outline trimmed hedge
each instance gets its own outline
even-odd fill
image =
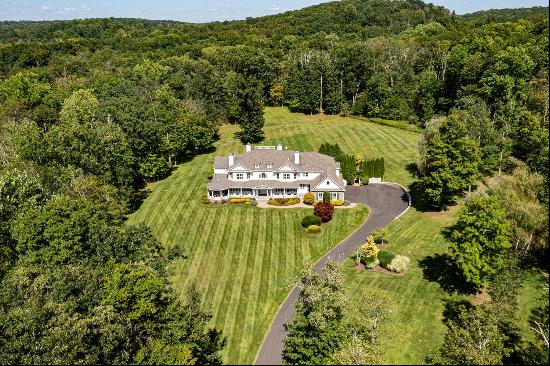
[[[313,194],[314,193],[308,192],[304,195],[303,199],[303,203],[308,205],[312,205],[314,203],[315,199],[315,198]]]
[[[229,203],[238,204],[243,204],[250,205],[252,198],[238,197],[234,197],[229,199]]]
[[[396,256],[396,254],[389,250],[383,249],[378,252],[378,257],[380,264],[383,268],[387,268],[387,267],[392,261]]]
[[[320,226],[316,225],[311,225],[307,227],[307,232],[310,233],[319,233],[321,230]]]
[[[341,206],[345,205],[345,201],[343,200],[332,200],[331,203],[333,206]]]
[[[319,216],[312,215],[308,215],[304,217],[301,222],[302,227],[306,228],[310,226],[311,225],[317,225],[317,226],[321,225],[321,218],[317,217]]]
[[[291,198],[271,198],[267,201],[269,205],[278,206],[286,206],[293,205],[299,203],[300,203],[300,199],[298,197],[295,197]]]

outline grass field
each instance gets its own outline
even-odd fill
[[[448,295],[437,282],[431,282],[425,278],[419,261],[428,256],[432,256],[437,253],[445,253],[447,246],[440,232],[441,228],[454,220],[456,215],[457,206],[444,213],[421,213],[411,207],[403,216],[388,225],[388,240],[390,244],[388,248],[396,253],[408,256],[411,260],[409,268],[402,277],[383,273],[353,268],[353,261],[349,260],[344,263],[348,296],[352,300],[358,298],[362,288],[375,286],[390,292],[393,296],[399,312],[394,320],[396,326],[399,330],[390,338],[385,338],[383,359],[385,364],[421,364],[431,348],[435,347],[442,342],[445,328],[442,322],[442,313],[446,300],[464,298]]]
[[[214,315],[213,324],[224,332],[228,340],[223,362],[240,364],[252,362],[270,323],[291,287],[290,280],[296,277],[305,263],[312,263],[349,234],[367,218],[367,207],[337,210],[332,222],[323,226],[323,232],[317,237],[307,237],[299,225],[300,220],[310,209],[261,209],[253,207],[203,204],[200,198],[206,191],[207,177],[212,168],[214,155],[225,155],[231,152],[242,153],[245,149],[233,136],[238,130],[237,126],[225,125],[220,128],[221,138],[216,144],[216,153],[199,156],[181,165],[170,177],[151,186],[152,191],[139,210],[130,217],[129,223],[143,222],[149,225],[158,239],[167,247],[180,246],[187,257],[176,263],[173,281],[176,290],[181,291],[192,281],[196,281],[203,290]],[[291,113],[281,108],[266,108],[265,145],[274,145],[279,142],[291,149],[316,152],[322,142],[338,142],[345,152],[357,154],[362,151],[367,158],[384,156],[386,164],[386,180],[407,184],[413,181],[405,167],[416,160],[416,143],[418,134],[351,118],[318,115],[310,116]]]

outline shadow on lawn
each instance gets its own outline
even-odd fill
[[[475,286],[467,282],[454,259],[449,254],[435,254],[432,256],[428,256],[423,258],[418,262],[423,271],[424,278],[429,281],[439,283],[443,290],[451,294],[455,293],[466,294],[475,294],[476,290]]]

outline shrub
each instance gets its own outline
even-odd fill
[[[234,198],[230,198],[229,201],[230,203],[239,204],[244,204],[249,205],[252,199],[251,198],[239,197],[232,197]]]
[[[321,225],[321,220],[318,216],[312,215],[307,215],[302,219],[301,224],[304,228],[308,227],[311,225]]]
[[[310,192],[308,192],[304,195],[303,199],[303,203],[308,205],[312,205],[314,202],[315,201],[314,194]]]
[[[385,229],[378,229],[372,233],[373,239],[374,237],[374,242],[378,244],[385,242],[387,242],[387,239],[385,238],[387,235],[387,230]]]
[[[328,192],[324,192],[323,195],[323,202],[330,202],[331,200],[331,194]]]
[[[369,236],[366,243],[361,246],[361,253],[362,257],[367,258],[376,257],[379,251],[379,250],[374,241],[372,236]]]
[[[251,198],[250,205],[253,206],[257,206],[257,200],[253,198],[252,200]]]
[[[323,223],[329,222],[332,218],[334,207],[330,202],[319,202],[318,204],[314,206],[314,214],[319,217]]]
[[[349,200],[344,200],[344,206],[349,206],[351,203]]]
[[[381,266],[385,268],[389,265],[396,255],[395,253],[389,250],[388,250],[383,249],[378,252],[378,258]]]
[[[205,194],[201,196],[201,199],[202,203],[207,204],[211,203],[210,202],[210,199],[209,199],[207,194]]]
[[[362,258],[362,262],[365,266],[365,268],[370,269],[374,268],[379,262],[378,258],[374,257],[368,257],[366,258]]]
[[[344,204],[344,200],[332,200],[331,203],[334,206],[343,206]]]
[[[408,267],[408,265],[410,261],[408,257],[400,255],[396,255],[392,260],[391,262],[386,268],[391,271],[399,273],[406,271]]]
[[[321,230],[320,226],[316,225],[311,225],[307,227],[307,232],[310,233],[319,233]]]
[[[269,205],[278,206],[287,206],[296,204],[300,202],[300,200],[297,196],[292,198],[271,198],[267,201]]]

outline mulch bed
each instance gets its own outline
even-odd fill
[[[387,243],[383,243],[379,244],[376,244],[378,248],[379,249],[383,249],[388,247],[390,245]]]
[[[370,270],[372,270],[377,272],[381,272],[387,274],[395,276],[401,276],[405,274],[406,272],[406,271],[399,273],[387,270],[382,267],[378,265],[374,265],[376,266]]]

